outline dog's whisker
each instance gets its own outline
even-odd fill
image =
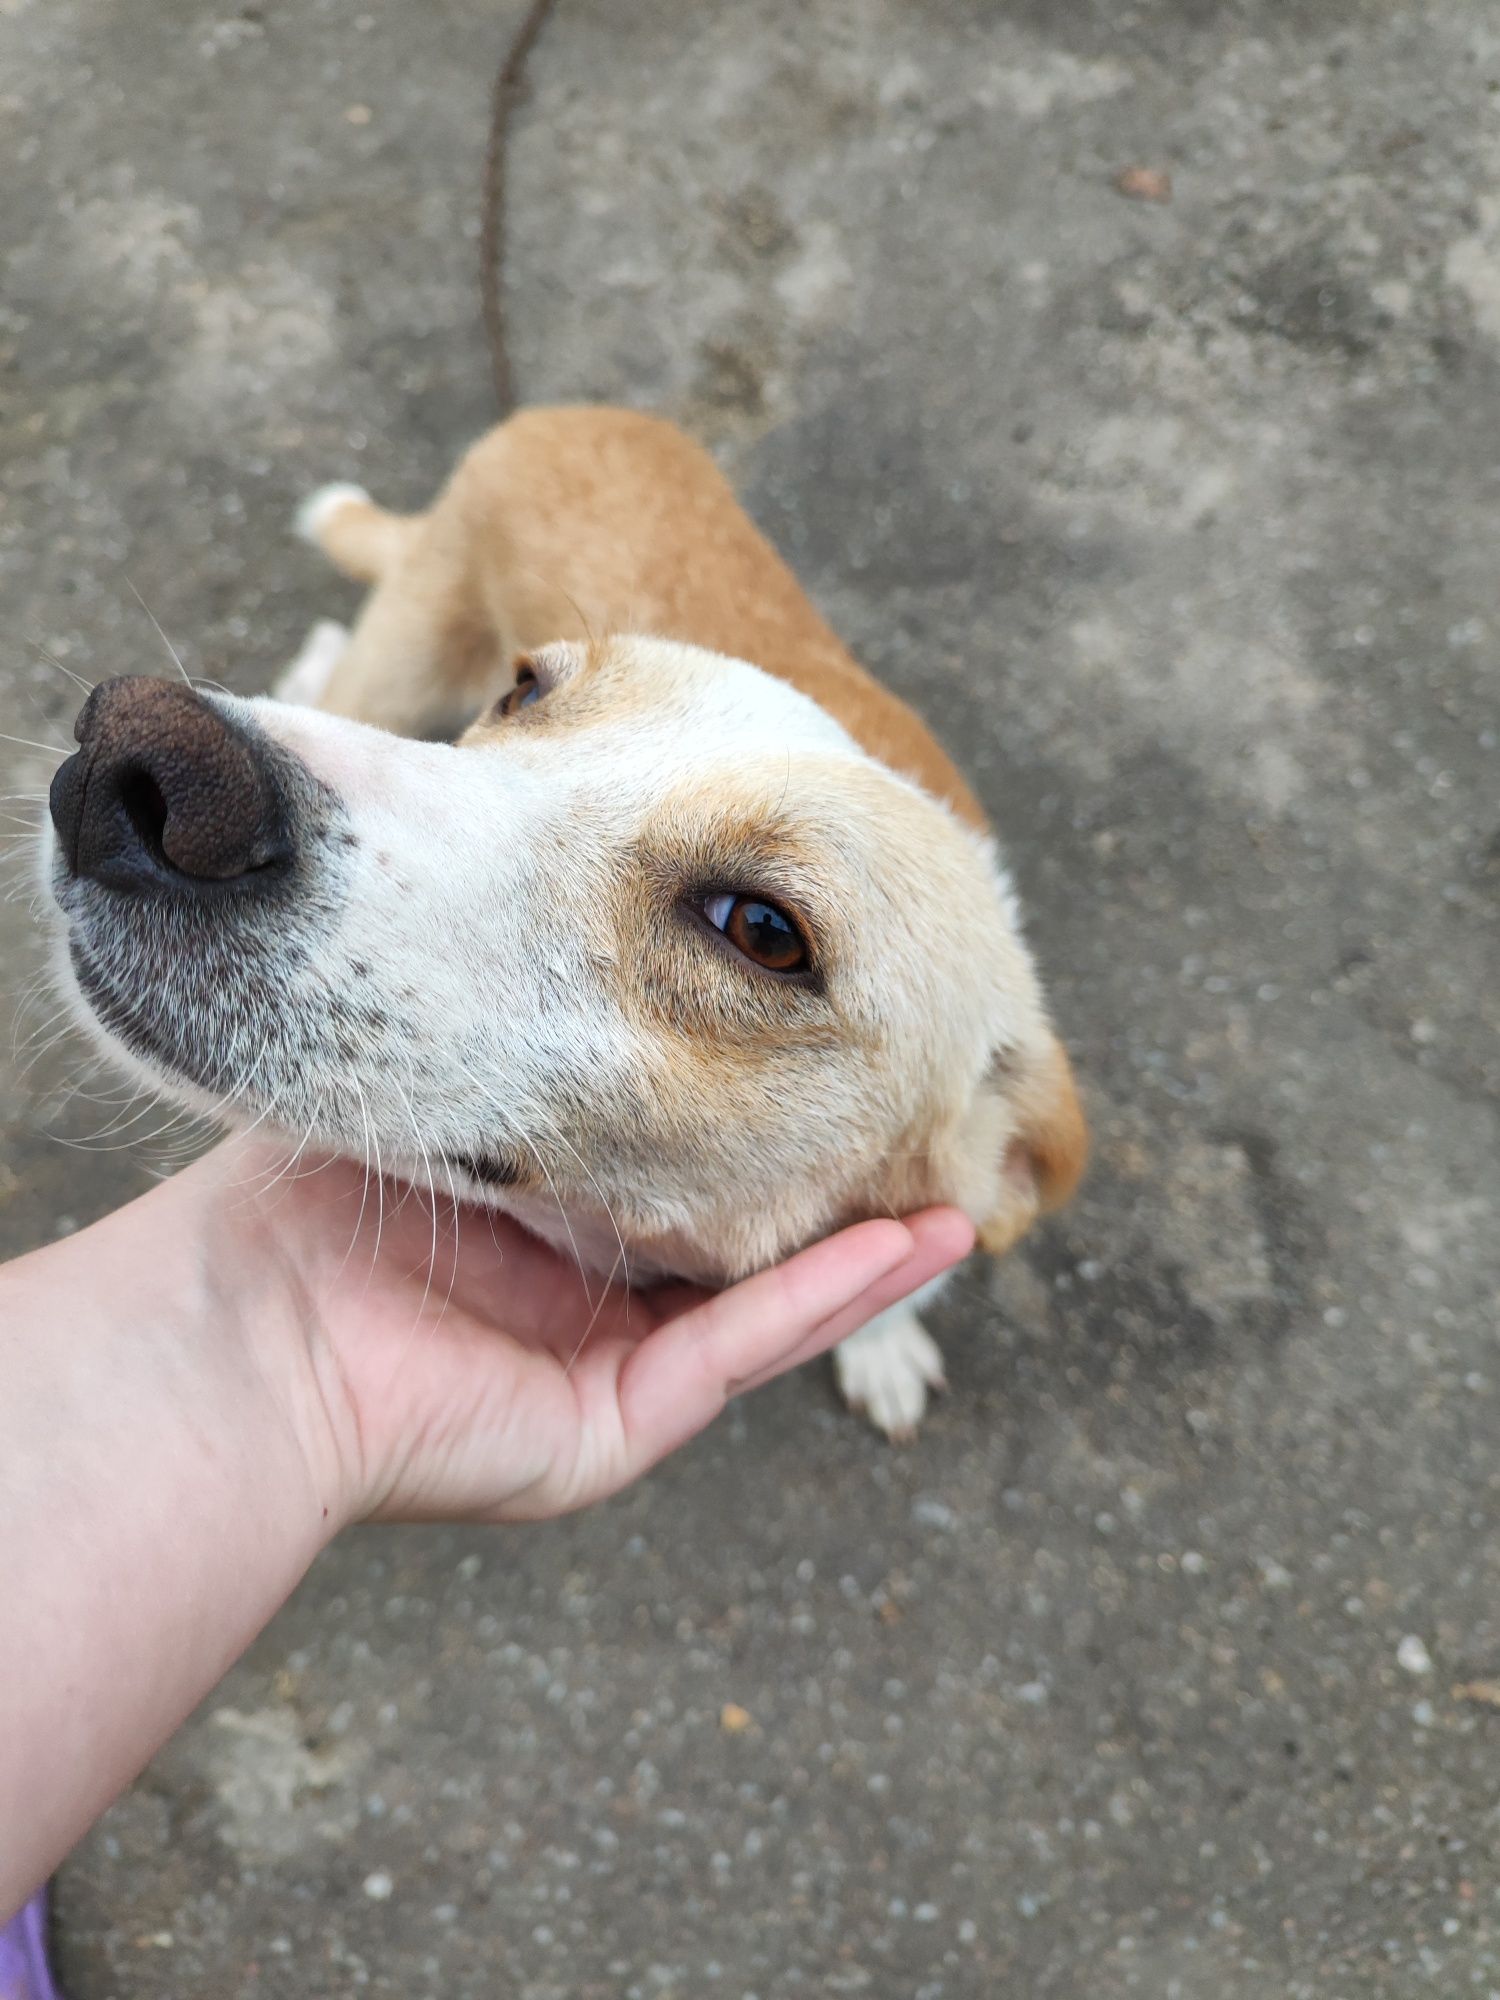
[[[227,1116],[241,1099],[247,1097],[254,1087],[262,1065],[271,1045],[274,1031],[268,1030],[255,1057],[245,1070],[238,1083],[221,1101],[219,1108],[221,1116]],[[278,1093],[272,1092],[263,1108],[249,1124],[239,1129],[239,1137],[243,1139],[256,1130],[271,1113]],[[232,1076],[232,1066],[226,1062],[226,1068]]]
[[[306,1148],[311,1141],[318,1126],[326,1097],[321,1092],[301,1139],[290,1156],[273,1165],[269,1179],[252,1189],[253,1198],[261,1202],[266,1201],[277,1187],[290,1180]]]
[[[461,1250],[462,1204],[458,1195],[451,1166],[440,1151],[438,1157],[443,1169],[448,1189],[448,1200],[452,1218],[453,1254],[448,1285],[442,1305],[439,1309],[434,1324],[440,1324],[450,1307],[457,1282]],[[418,1321],[425,1314],[436,1268],[438,1245],[438,1197],[432,1172],[431,1161],[418,1129],[418,1143],[422,1146],[433,1207],[433,1231],[428,1273],[421,1304],[418,1310]]]
[[[136,1102],[143,1093],[138,1086],[123,1098],[119,1093],[91,1091],[85,1087],[99,1075],[102,1064],[97,1062],[88,1065],[71,1080],[56,1100],[56,1114],[62,1116],[76,1104],[88,1105],[96,1111],[109,1115],[116,1115]]]
[[[367,1102],[357,1075],[351,1071],[349,1080],[357,1096],[361,1119],[362,1153],[361,1163],[363,1180],[360,1203],[350,1240],[333,1281],[335,1288],[342,1276],[361,1233],[368,1204],[371,1174],[368,1158],[371,1134]]]
[[[153,627],[185,684],[192,689],[193,683],[180,657],[154,614],[132,580],[127,577],[125,581]]]
[[[17,1052],[18,1068],[16,1081],[24,1083],[37,1065],[55,1048],[67,1038],[74,1025],[70,1012],[66,1008],[52,1016],[30,1035]],[[19,1061],[23,1054],[26,1060]]]
[[[18,1083],[24,1082],[34,1064],[62,1041],[74,1024],[70,1011],[65,1005],[47,1014],[21,1040],[20,1029],[29,1009],[37,1005],[43,996],[39,991],[18,1005],[15,1024],[13,1029],[11,1059]]]
[[[18,1059],[21,1048],[29,1044],[30,1035],[25,1043],[21,1039],[21,1031],[31,1011],[46,1000],[51,994],[50,971],[45,968],[25,981],[16,998],[11,1044],[11,1059]],[[63,1017],[67,1012],[66,1005],[60,1005],[42,1021],[32,1034],[44,1032],[47,1026]]]
[[[36,893],[34,884],[26,879],[26,873],[20,868],[17,858],[8,856],[5,865],[7,875],[14,867],[16,878],[6,890],[4,899],[8,905],[22,902]]]
[[[149,1140],[140,1143],[152,1148],[155,1165],[164,1167],[169,1171],[176,1171],[200,1154],[218,1133],[212,1121],[206,1119],[202,1124],[189,1127],[182,1138],[175,1143],[162,1147]]]
[[[511,1113],[494,1099],[493,1094],[483,1088],[471,1071],[465,1071],[466,1077],[471,1086],[484,1097],[488,1110],[499,1119],[507,1141],[519,1144],[532,1156],[551,1193],[567,1236],[587,1304],[594,1310],[594,1302],[589,1282],[589,1275],[576,1238],[568,1211],[542,1153],[533,1140],[523,1132]],[[567,1144],[552,1126],[548,1128],[548,1136],[563,1144]]]
[[[139,1116],[152,1109],[158,1100],[143,1084],[137,1084],[122,1103],[98,1105],[108,1121],[101,1129],[80,1136],[76,1143],[90,1143],[108,1138],[124,1128],[122,1123],[137,1106],[144,1106]]]
[[[130,1138],[105,1146],[93,1146],[92,1151],[126,1151],[137,1147],[143,1150],[160,1145],[167,1137],[183,1128],[192,1133],[195,1126],[205,1122],[203,1115],[190,1107],[174,1103],[158,1085],[140,1116],[147,1115],[150,1110],[166,1108],[168,1116],[150,1132],[133,1134]],[[138,1121],[132,1118],[128,1123],[132,1125]]]
[[[451,1169],[446,1160],[442,1159],[453,1220],[453,1253],[447,1290],[437,1317],[437,1323],[441,1323],[451,1306],[457,1283],[461,1248],[462,1208]]]
[[[430,1156],[416,1117],[414,1107],[399,1083],[392,1080],[406,1107],[414,1135],[421,1155],[426,1176],[427,1186],[432,1205],[432,1239],[427,1278],[413,1331],[425,1312],[435,1268],[437,1251],[437,1197]]]
[[[546,1182],[559,1214],[577,1267],[586,1302],[593,1307],[589,1278],[567,1209],[541,1152],[534,1142],[517,1132],[517,1140],[530,1152]]]
[[[32,705],[48,727],[63,726],[55,716],[51,714],[34,689],[26,687],[24,691]]]
[[[146,1164],[145,1171],[152,1172],[159,1168],[176,1171],[187,1161],[199,1156],[207,1143],[222,1133],[211,1115],[190,1109],[185,1109],[162,1129],[163,1136],[179,1125],[183,1126],[182,1136],[165,1145],[153,1138],[136,1142],[144,1149],[148,1146],[153,1147],[154,1159]]]
[[[377,1207],[376,1231],[369,1272],[366,1281],[366,1289],[372,1280],[378,1265],[385,1224],[385,1182],[377,1121],[372,1121],[371,1134],[375,1156]]]
[[[74,682],[87,694],[91,694],[97,685],[68,667],[38,641],[33,640],[28,642],[43,661]]]
[[[570,1375],[596,1325],[603,1304],[613,1286],[616,1273],[621,1266],[618,1257],[606,1280],[599,1302],[594,1308],[577,1343],[564,1366],[564,1375]],[[628,1322],[628,1292],[627,1288],[627,1318]]]
[[[91,1138],[75,1139],[55,1132],[50,1135],[53,1142],[71,1151],[93,1154],[106,1154],[130,1150],[148,1143],[155,1135],[136,1136],[118,1143],[103,1144],[94,1142]],[[162,1130],[170,1129],[173,1118]]]
[[[116,1092],[93,1092],[85,1087],[111,1066],[105,1057],[95,1056],[86,1062],[63,1087],[54,1101],[54,1115],[60,1117],[66,1114],[75,1103],[88,1105],[100,1111],[118,1111],[128,1102],[134,1102],[139,1093],[138,1087],[123,1098]]]
[[[259,1206],[269,1204],[273,1195],[287,1177],[290,1167],[310,1135],[311,1129],[309,1125],[300,1143],[290,1154],[278,1150],[268,1165],[244,1178],[238,1185],[243,1191],[243,1206],[253,1203]]]
[[[146,1096],[147,1102],[132,1113],[129,1104],[124,1108],[116,1119],[89,1137],[95,1142],[115,1138],[128,1131],[159,1106],[161,1099],[146,1092],[138,1093]],[[174,1119],[168,1125],[161,1127],[156,1136],[161,1137],[169,1130]],[[125,1143],[132,1144],[137,1142],[133,1139]]]
[[[613,1210],[600,1189],[596,1178],[574,1146],[555,1127],[550,1135],[565,1147],[587,1180],[607,1219],[615,1236],[618,1249],[619,1265],[623,1270],[626,1295],[626,1318],[628,1324],[630,1279],[627,1252],[623,1236]]]

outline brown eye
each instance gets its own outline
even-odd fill
[[[751,962],[778,973],[801,971],[809,962],[808,946],[795,922],[776,905],[759,898],[722,893],[709,896],[702,905],[704,916]]]
[[[517,665],[517,676],[515,685],[497,704],[499,713],[509,716],[540,699],[542,690],[534,669],[526,661]]]

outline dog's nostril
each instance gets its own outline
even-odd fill
[[[137,769],[124,775],[119,784],[120,803],[134,831],[144,847],[158,861],[166,860],[163,839],[168,813],[167,804],[159,785],[146,769]]]

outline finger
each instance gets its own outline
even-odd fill
[[[827,1351],[874,1317],[919,1290],[969,1255],[976,1241],[974,1227],[960,1211],[946,1207],[924,1211],[905,1220],[915,1242],[911,1258],[870,1285],[858,1297],[815,1327],[798,1347],[759,1374],[733,1385],[733,1395],[751,1390]]]
[[[778,1359],[801,1347],[819,1325],[910,1259],[914,1246],[911,1233],[899,1222],[879,1220],[863,1223],[826,1240],[716,1296],[658,1329],[627,1359],[619,1380],[619,1404],[632,1476],[700,1430],[721,1410],[737,1383],[771,1370]]]
[[[954,1263],[972,1247],[973,1227],[954,1210],[933,1210],[904,1224],[882,1220],[859,1224],[746,1281],[658,1328],[628,1358],[619,1377],[619,1400],[631,1478],[711,1422],[731,1396],[805,1360]]]

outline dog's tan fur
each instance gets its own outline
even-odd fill
[[[517,653],[552,641],[626,630],[662,636],[749,661],[800,689],[836,718],[866,750],[948,804],[971,825],[984,826],[984,815],[958,771],[911,710],[857,664],[808,600],[790,569],[748,518],[709,455],[676,427],[660,419],[613,408],[527,410],[490,433],[466,455],[430,513],[402,519],[353,502],[330,513],[317,538],[329,557],[353,576],[380,584],[323,699],[327,709],[409,733],[478,707]]]
[[[790,570],[746,516],[709,456],[668,422],[616,409],[528,410],[476,444],[427,514],[400,518],[352,495],[319,511],[309,530],[332,561],[375,587],[320,700],[324,709],[405,734],[453,733],[514,683],[517,657],[556,641],[573,642],[566,696],[504,723],[482,717],[465,740],[478,746],[491,728],[573,728],[642,702],[660,695],[608,670],[608,634],[640,631],[748,661],[808,695],[875,759],[913,782],[971,829],[984,830],[984,815],[953,764],[913,712],[854,661],[807,599]],[[986,1250],[1008,1250],[1040,1211],[1068,1200],[1084,1168],[1088,1138],[1067,1055],[1042,1021],[1039,1041],[1003,1059],[977,1093],[969,1077],[927,1091],[923,1118],[854,1203],[872,1211],[953,1199],[974,1215]],[[712,1036],[679,1038],[679,1076],[662,1080],[668,1096],[732,1133],[739,1087],[732,1032],[775,1039],[795,1072],[796,1009],[734,979],[714,998]],[[699,961],[623,997],[631,1006],[691,1008]],[[919,817],[891,837],[928,841],[933,828]],[[934,864],[929,894],[961,893]],[[754,814],[755,838],[773,839],[763,804]],[[650,965],[646,952],[618,954],[623,967]]]

